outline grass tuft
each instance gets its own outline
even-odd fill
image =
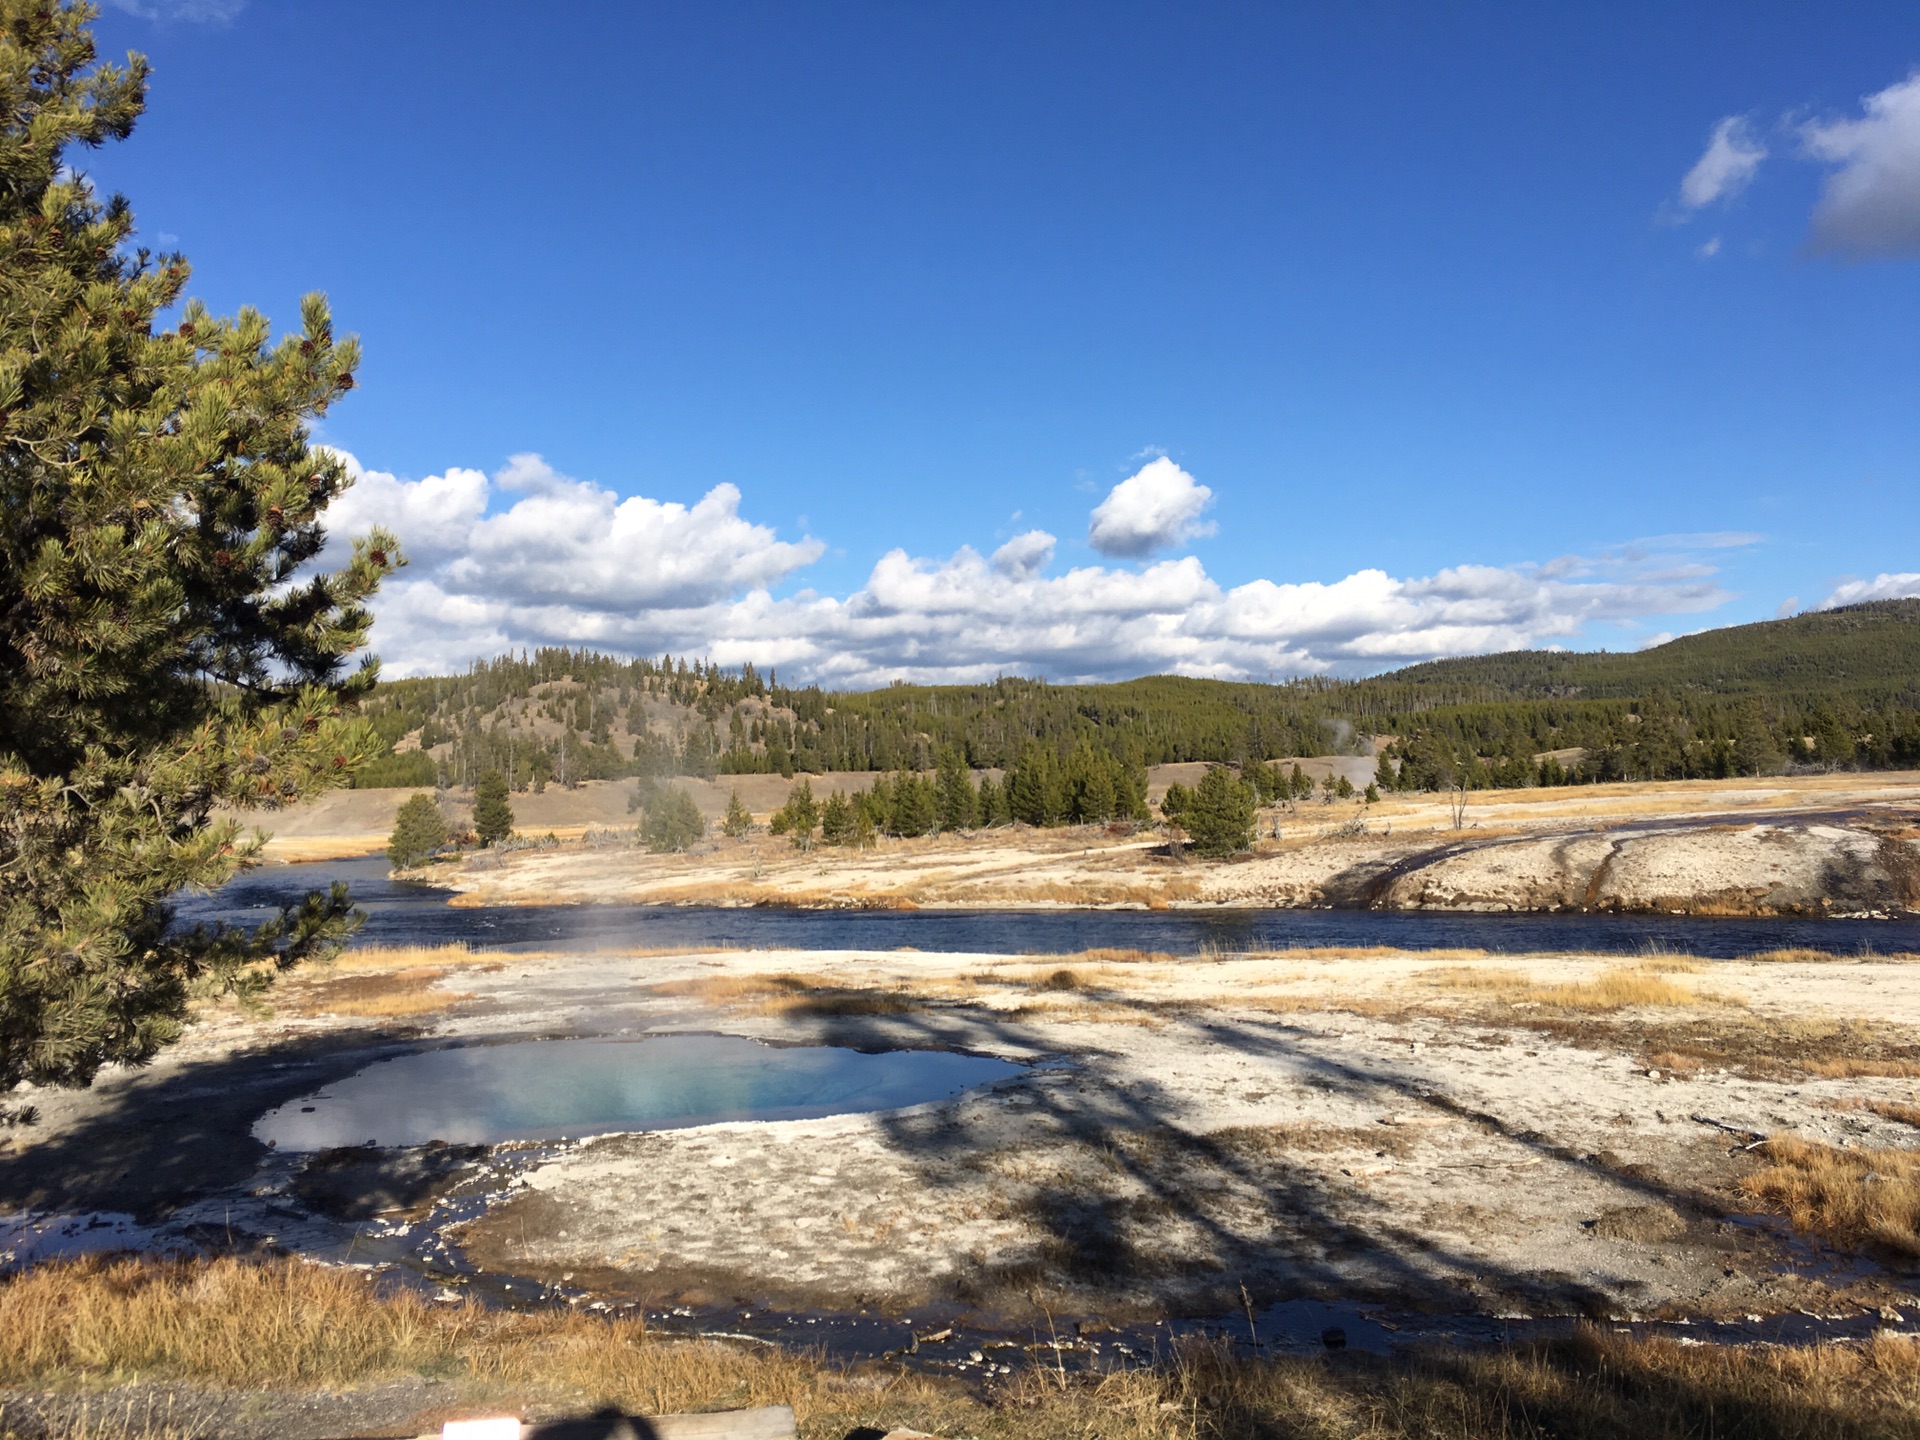
[[[1662,957],[1649,963],[1609,968],[1591,980],[1542,985],[1525,972],[1505,967],[1451,966],[1421,972],[1420,978],[1441,989],[1482,996],[1511,1005],[1566,1011],[1609,1011],[1648,1006],[1682,1007],[1739,1003],[1723,993],[1693,989],[1664,978],[1661,970],[1671,968],[1672,957]]]
[[[396,971],[378,971],[315,979],[287,985],[283,998],[298,1013],[308,1016],[330,1015],[360,1018],[405,1018],[437,1013],[474,997],[470,994],[436,988],[449,972],[441,966],[424,966]]]
[[[1901,1149],[1844,1149],[1794,1136],[1772,1137],[1762,1149],[1766,1166],[1741,1181],[1742,1192],[1785,1213],[1796,1229],[1845,1245],[1920,1258],[1920,1152]]]

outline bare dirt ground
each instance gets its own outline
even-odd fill
[[[758,1311],[767,1306],[951,1315],[971,1324],[1118,1324],[1317,1296],[1384,1306],[1394,1314],[1712,1318],[1905,1314],[1920,1302],[1913,1231],[1792,1227],[1767,1188],[1771,1138],[1794,1137],[1862,1162],[1849,1183],[1870,1200],[1900,1175],[1920,1138],[1920,999],[1910,960],[1693,960],[1303,952],[1180,960],[1122,952],[1056,958],[851,952],[520,956],[479,952],[422,968],[416,955],[294,981],[261,1018],[222,1009],[149,1071],[113,1073],[91,1092],[32,1094],[41,1118],[0,1140],[0,1204],[17,1258],[169,1234],[216,1247],[279,1246],[338,1260],[464,1173],[422,1151],[276,1158],[246,1133],[256,1115],[401,1047],[514,1038],[720,1030],[777,1043],[965,1050],[1037,1064],[1020,1076],[954,1100],[890,1113],[598,1137],[533,1154],[477,1211],[447,1212],[447,1232],[485,1272],[546,1281],[586,1300]],[[374,1219],[346,1232],[317,1225],[311,1206]]]
[[[1395,798],[1376,805],[1307,803],[1264,811],[1255,850],[1226,864],[1196,862],[1171,853],[1165,834],[1119,826],[1037,831],[1025,827],[881,843],[870,852],[817,847],[806,853],[770,835],[709,840],[685,855],[655,856],[638,847],[630,828],[607,827],[551,848],[470,855],[461,864],[433,866],[432,878],[461,892],[460,904],[531,904],[588,901],[872,907],[1174,906],[1179,905],[1301,906],[1352,905],[1399,909],[1604,910],[1721,915],[1885,914],[1920,907],[1920,775],[1903,772],[1802,777],[1762,782],[1685,782],[1473,793],[1458,820],[1444,796]]]
[[[1745,1217],[1760,1208],[1740,1193],[1759,1138],[1785,1131],[1839,1145],[1909,1147],[1914,1129],[1856,1106],[1913,1097],[1920,1062],[1920,1001],[1902,964],[1731,963],[1688,974],[1679,962],[1290,955],[1205,961],[1136,959],[1058,964],[971,955],[770,955],[688,957],[658,986],[681,1011],[663,1024],[817,1043],[955,1048],[1056,1063],[950,1104],[885,1115],[612,1137],[586,1143],[526,1174],[519,1193],[465,1230],[465,1244],[487,1264],[665,1302],[953,1304],[994,1312],[1104,1317],[1231,1311],[1241,1294],[1340,1296],[1446,1313],[1728,1316],[1906,1303],[1912,1275],[1861,1265]],[[462,983],[480,996],[522,993],[530,975]],[[1880,1077],[1827,1078],[1807,1067],[1881,1069]]]

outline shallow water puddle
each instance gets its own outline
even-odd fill
[[[778,1047],[735,1036],[667,1035],[634,1040],[554,1040],[439,1049],[379,1061],[336,1083],[266,1113],[253,1127],[254,1136],[281,1149],[305,1152],[350,1145],[413,1146],[438,1141],[473,1144],[695,1126],[724,1121],[777,1121],[889,1110],[943,1099],[1022,1072],[1023,1066],[998,1059],[939,1051],[862,1052],[838,1047]]]

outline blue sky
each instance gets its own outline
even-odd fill
[[[368,472],[342,525],[393,518],[416,561],[383,607],[376,644],[400,672],[455,664],[503,645],[560,641],[761,661],[840,684],[909,676],[1355,673],[1440,653],[1531,644],[1614,647],[1864,594],[1920,593],[1920,13],[1912,5],[638,4],[127,3],[98,24],[104,53],[139,48],[156,64],[149,112],[132,139],[80,162],[130,198],[148,239],[177,236],[208,304],[292,318],[301,292],[323,288],[368,353],[359,387],[322,432]]]

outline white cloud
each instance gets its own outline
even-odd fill
[[[1817,251],[1863,258],[1920,254],[1920,71],[1905,80],[1864,98],[1862,118],[1808,122],[1799,130],[1809,156],[1838,167],[1826,180],[1812,222],[1812,244]]]
[[[329,507],[328,524],[331,540],[327,561],[337,564],[343,558],[346,540],[379,523],[403,538],[403,549],[415,565],[433,565],[463,556],[473,531],[488,506],[489,482],[483,472],[458,466],[419,481],[403,481],[390,473],[364,470],[352,455],[331,449],[346,465],[354,484]]]
[[[346,538],[379,521],[399,535],[415,576],[427,571],[440,592],[528,606],[558,605],[613,612],[698,606],[724,600],[746,589],[771,585],[825,552],[819,541],[782,542],[770,528],[748,522],[737,514],[741,494],[733,485],[719,485],[691,507],[639,497],[624,499],[602,486],[561,475],[536,454],[514,455],[491,480],[477,471],[458,467],[418,481],[405,481],[385,472],[363,471],[349,455],[343,457],[358,478],[332,511],[330,559],[337,560]],[[504,510],[486,513],[499,493],[522,495]]]
[[[1920,597],[1920,573],[1883,573],[1870,580],[1856,580],[1840,584],[1817,608],[1822,610],[1879,600]]]
[[[247,0],[107,0],[113,8],[146,20],[215,23],[224,23],[234,18],[245,6]]]
[[[1018,579],[1028,578],[1043,570],[1053,561],[1057,538],[1043,530],[1035,529],[1013,537],[995,551],[989,563],[996,572]]]
[[[1147,463],[1137,473],[1113,487],[1106,499],[1092,511],[1087,543],[1101,554],[1116,558],[1138,558],[1197,537],[1212,534],[1217,527],[1198,518],[1212,499],[1212,492],[1164,455]]]
[[[1695,210],[1735,196],[1748,185],[1769,153],[1764,144],[1754,138],[1745,119],[1739,116],[1728,116],[1717,122],[1704,153],[1683,178],[1680,187],[1680,200],[1686,210]]]
[[[1119,678],[1157,672],[1233,677],[1364,672],[1438,656],[1520,648],[1577,637],[1587,624],[1710,610],[1728,598],[1700,553],[1752,540],[1738,535],[1660,537],[1539,565],[1451,567],[1425,577],[1397,578],[1370,568],[1331,583],[1256,581],[1223,588],[1192,555],[1136,567],[1088,565],[1049,575],[1055,539],[1041,530],[1022,533],[987,557],[965,545],[943,560],[889,551],[850,595],[773,594],[773,584],[821,553],[818,541],[787,544],[738,515],[739,493],[724,485],[690,507],[638,497],[622,500],[602,487],[556,475],[541,462],[518,458],[491,480],[465,468],[411,482],[368,471],[335,509],[342,537],[378,517],[394,527],[417,562],[387,583],[376,603],[375,645],[393,675],[444,672],[513,647],[576,644],[632,654],[689,653],[729,664],[777,665],[785,676],[856,688],[892,680],[967,681],[1031,672],[1062,680]]]
[[[1715,235],[1698,247],[1697,254],[1704,259],[1710,259],[1717,255],[1722,247],[1722,238]]]

